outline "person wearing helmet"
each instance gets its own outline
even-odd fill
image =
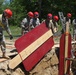
[[[55,33],[54,30],[53,18],[52,14],[50,13],[48,13],[47,16],[46,20],[42,22],[45,22],[47,27],[52,30],[53,33]]]
[[[5,38],[3,32],[3,30],[7,30],[6,31],[9,35],[10,39],[13,39],[13,37],[10,30],[8,23],[8,18],[11,18],[12,14],[12,11],[9,9],[7,9],[3,11],[3,14],[0,14],[0,43],[1,49],[3,54],[2,57],[6,57],[6,49]]]
[[[71,20],[72,14],[71,13],[67,13],[67,15],[65,19],[65,25],[68,20],[69,23],[69,27],[71,32]]]
[[[71,17],[72,17],[71,13],[67,13],[67,15],[65,19],[65,23],[66,22],[68,21],[70,25],[71,23]]]
[[[59,20],[58,16],[54,16],[54,21],[58,22],[57,21]]]
[[[59,19],[57,15],[53,17],[53,18],[54,30],[56,33],[58,30],[58,23],[57,23]]]
[[[39,24],[40,26],[39,14],[38,12],[34,12],[33,24],[34,27],[38,26]]]
[[[22,36],[23,35],[32,29],[33,25],[32,27],[33,17],[34,16],[33,12],[29,11],[31,12],[28,12],[27,17],[22,20],[21,25],[22,30],[21,31]]]
[[[66,17],[64,17],[64,22],[65,24],[63,29],[61,30],[62,34],[65,32],[66,28],[66,26],[65,26],[67,21],[68,23],[69,21],[69,27],[71,31],[71,17],[72,17],[71,13],[67,13]]]

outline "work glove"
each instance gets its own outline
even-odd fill
[[[10,40],[14,39],[13,38],[12,34],[11,36],[10,34]]]

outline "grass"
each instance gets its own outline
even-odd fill
[[[21,36],[21,28],[16,26],[10,26],[10,29],[12,34],[14,38],[15,39]],[[5,30],[4,32],[5,38],[9,39],[9,36]],[[58,27],[58,31],[61,32],[62,26],[60,24]],[[73,32],[73,28],[71,28],[71,35]]]
[[[10,26],[10,29],[12,34],[14,38],[17,38],[21,36],[21,28],[16,26]],[[5,30],[4,33],[5,38],[9,39],[9,36],[7,32]]]

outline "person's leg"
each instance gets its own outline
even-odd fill
[[[2,57],[8,58],[10,57],[6,56],[6,47],[5,38],[3,34],[3,38],[1,42],[1,48],[3,55],[2,53]]]
[[[3,34],[1,44],[1,49],[3,54],[2,57],[5,57],[6,49],[5,38]]]
[[[6,50],[6,46],[4,41],[2,41],[1,44],[1,49],[3,54],[2,57],[7,57],[5,56]]]

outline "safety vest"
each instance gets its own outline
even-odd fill
[[[4,25],[2,23],[2,14],[0,14],[0,25],[3,29],[4,27]]]

